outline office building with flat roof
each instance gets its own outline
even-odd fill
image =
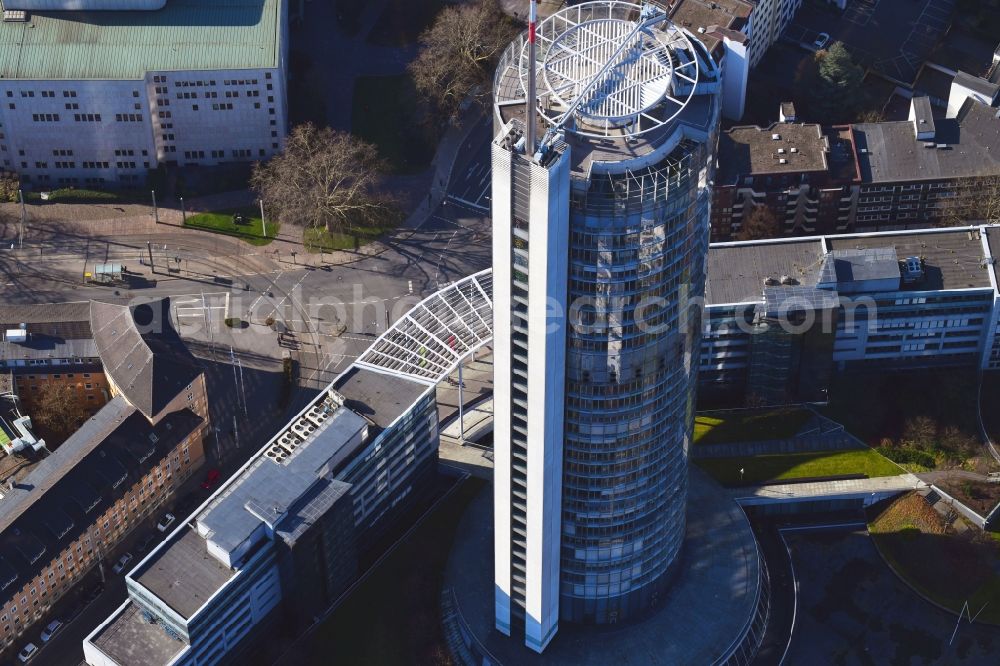
[[[206,165],[264,159],[280,150],[286,131],[287,6],[284,0],[221,0],[210,3],[194,0],[48,2],[20,1],[14,10],[6,2],[0,37],[0,167],[17,174],[27,186],[42,189],[64,186],[138,186],[159,164]]]
[[[279,620],[300,631],[330,608],[358,576],[359,553],[370,554],[401,515],[425,498],[436,473],[438,438],[436,385],[457,368],[461,360],[492,339],[491,315],[492,282],[488,271],[462,279],[423,300],[382,335],[312,403],[308,405],[126,577],[129,599],[83,641],[85,658],[92,666],[153,664],[197,666],[235,659]]]
[[[1000,368],[1000,342],[997,335],[998,295],[995,263],[1000,246],[1000,229],[993,226],[840,235],[713,244],[709,253],[705,319],[701,350],[700,397],[753,404],[825,400],[830,374],[847,370],[899,370],[943,366],[962,366],[990,369]]]
[[[495,469],[495,626],[540,653],[554,637],[561,621],[606,624],[634,619],[651,610],[665,595],[684,538],[688,449],[692,425],[700,325],[683,304],[703,292],[710,192],[720,111],[720,71],[703,44],[670,21],[661,5],[609,1],[584,3],[560,10],[513,43],[502,57],[494,80],[493,205]],[[537,35],[537,102],[527,105],[533,72],[529,57],[531,32]],[[641,301],[657,303],[645,312],[636,307]]]

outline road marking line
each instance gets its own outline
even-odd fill
[[[488,213],[490,210],[489,208],[473,202],[453,195],[449,195],[448,199],[454,202],[471,208],[479,211]]]

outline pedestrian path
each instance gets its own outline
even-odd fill
[[[847,499],[864,499],[866,505],[900,493],[923,488],[927,485],[913,474],[906,473],[894,476],[859,479],[847,479],[773,485],[743,487],[730,490],[732,497],[743,506],[747,506],[820,500]]]

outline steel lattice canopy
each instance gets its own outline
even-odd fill
[[[566,126],[577,135],[603,137],[613,128],[629,136],[636,136],[670,123],[684,108],[693,95],[699,76],[697,56],[688,36],[670,21],[661,7],[651,4],[641,5],[615,0],[599,0],[565,8],[546,19],[538,27],[539,59],[535,65],[539,84],[538,111],[552,127]],[[530,65],[525,44],[517,67],[524,89]]]
[[[492,269],[486,269],[453,283],[428,297],[419,303],[376,340],[354,364],[376,371],[405,377],[429,384],[436,384],[452,373],[467,356],[493,339]]]

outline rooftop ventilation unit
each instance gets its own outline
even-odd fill
[[[777,278],[771,277],[767,277],[764,281],[765,286],[776,286],[780,284],[780,282]]]
[[[779,140],[781,139],[781,135],[778,133],[773,133],[771,136],[772,140],[775,141]]]
[[[16,329],[7,329],[5,335],[6,341],[14,343],[23,343],[27,341],[27,332],[22,328],[18,328]]]
[[[790,276],[786,275],[782,275],[780,279],[780,284],[787,286],[794,285],[796,282],[796,280]]]
[[[785,153],[785,149],[783,148],[778,148],[777,152],[779,153],[777,154],[783,154]]]
[[[792,147],[790,150],[791,153],[797,153],[799,152],[797,148],[796,147]]]
[[[921,258],[916,256],[906,257],[903,263],[903,283],[913,283],[922,279],[924,274],[923,265]]]
[[[780,159],[779,160],[779,164],[786,164],[788,163],[787,159],[782,158]]]
[[[28,19],[28,15],[26,11],[22,10],[3,10],[3,22],[26,22]]]

